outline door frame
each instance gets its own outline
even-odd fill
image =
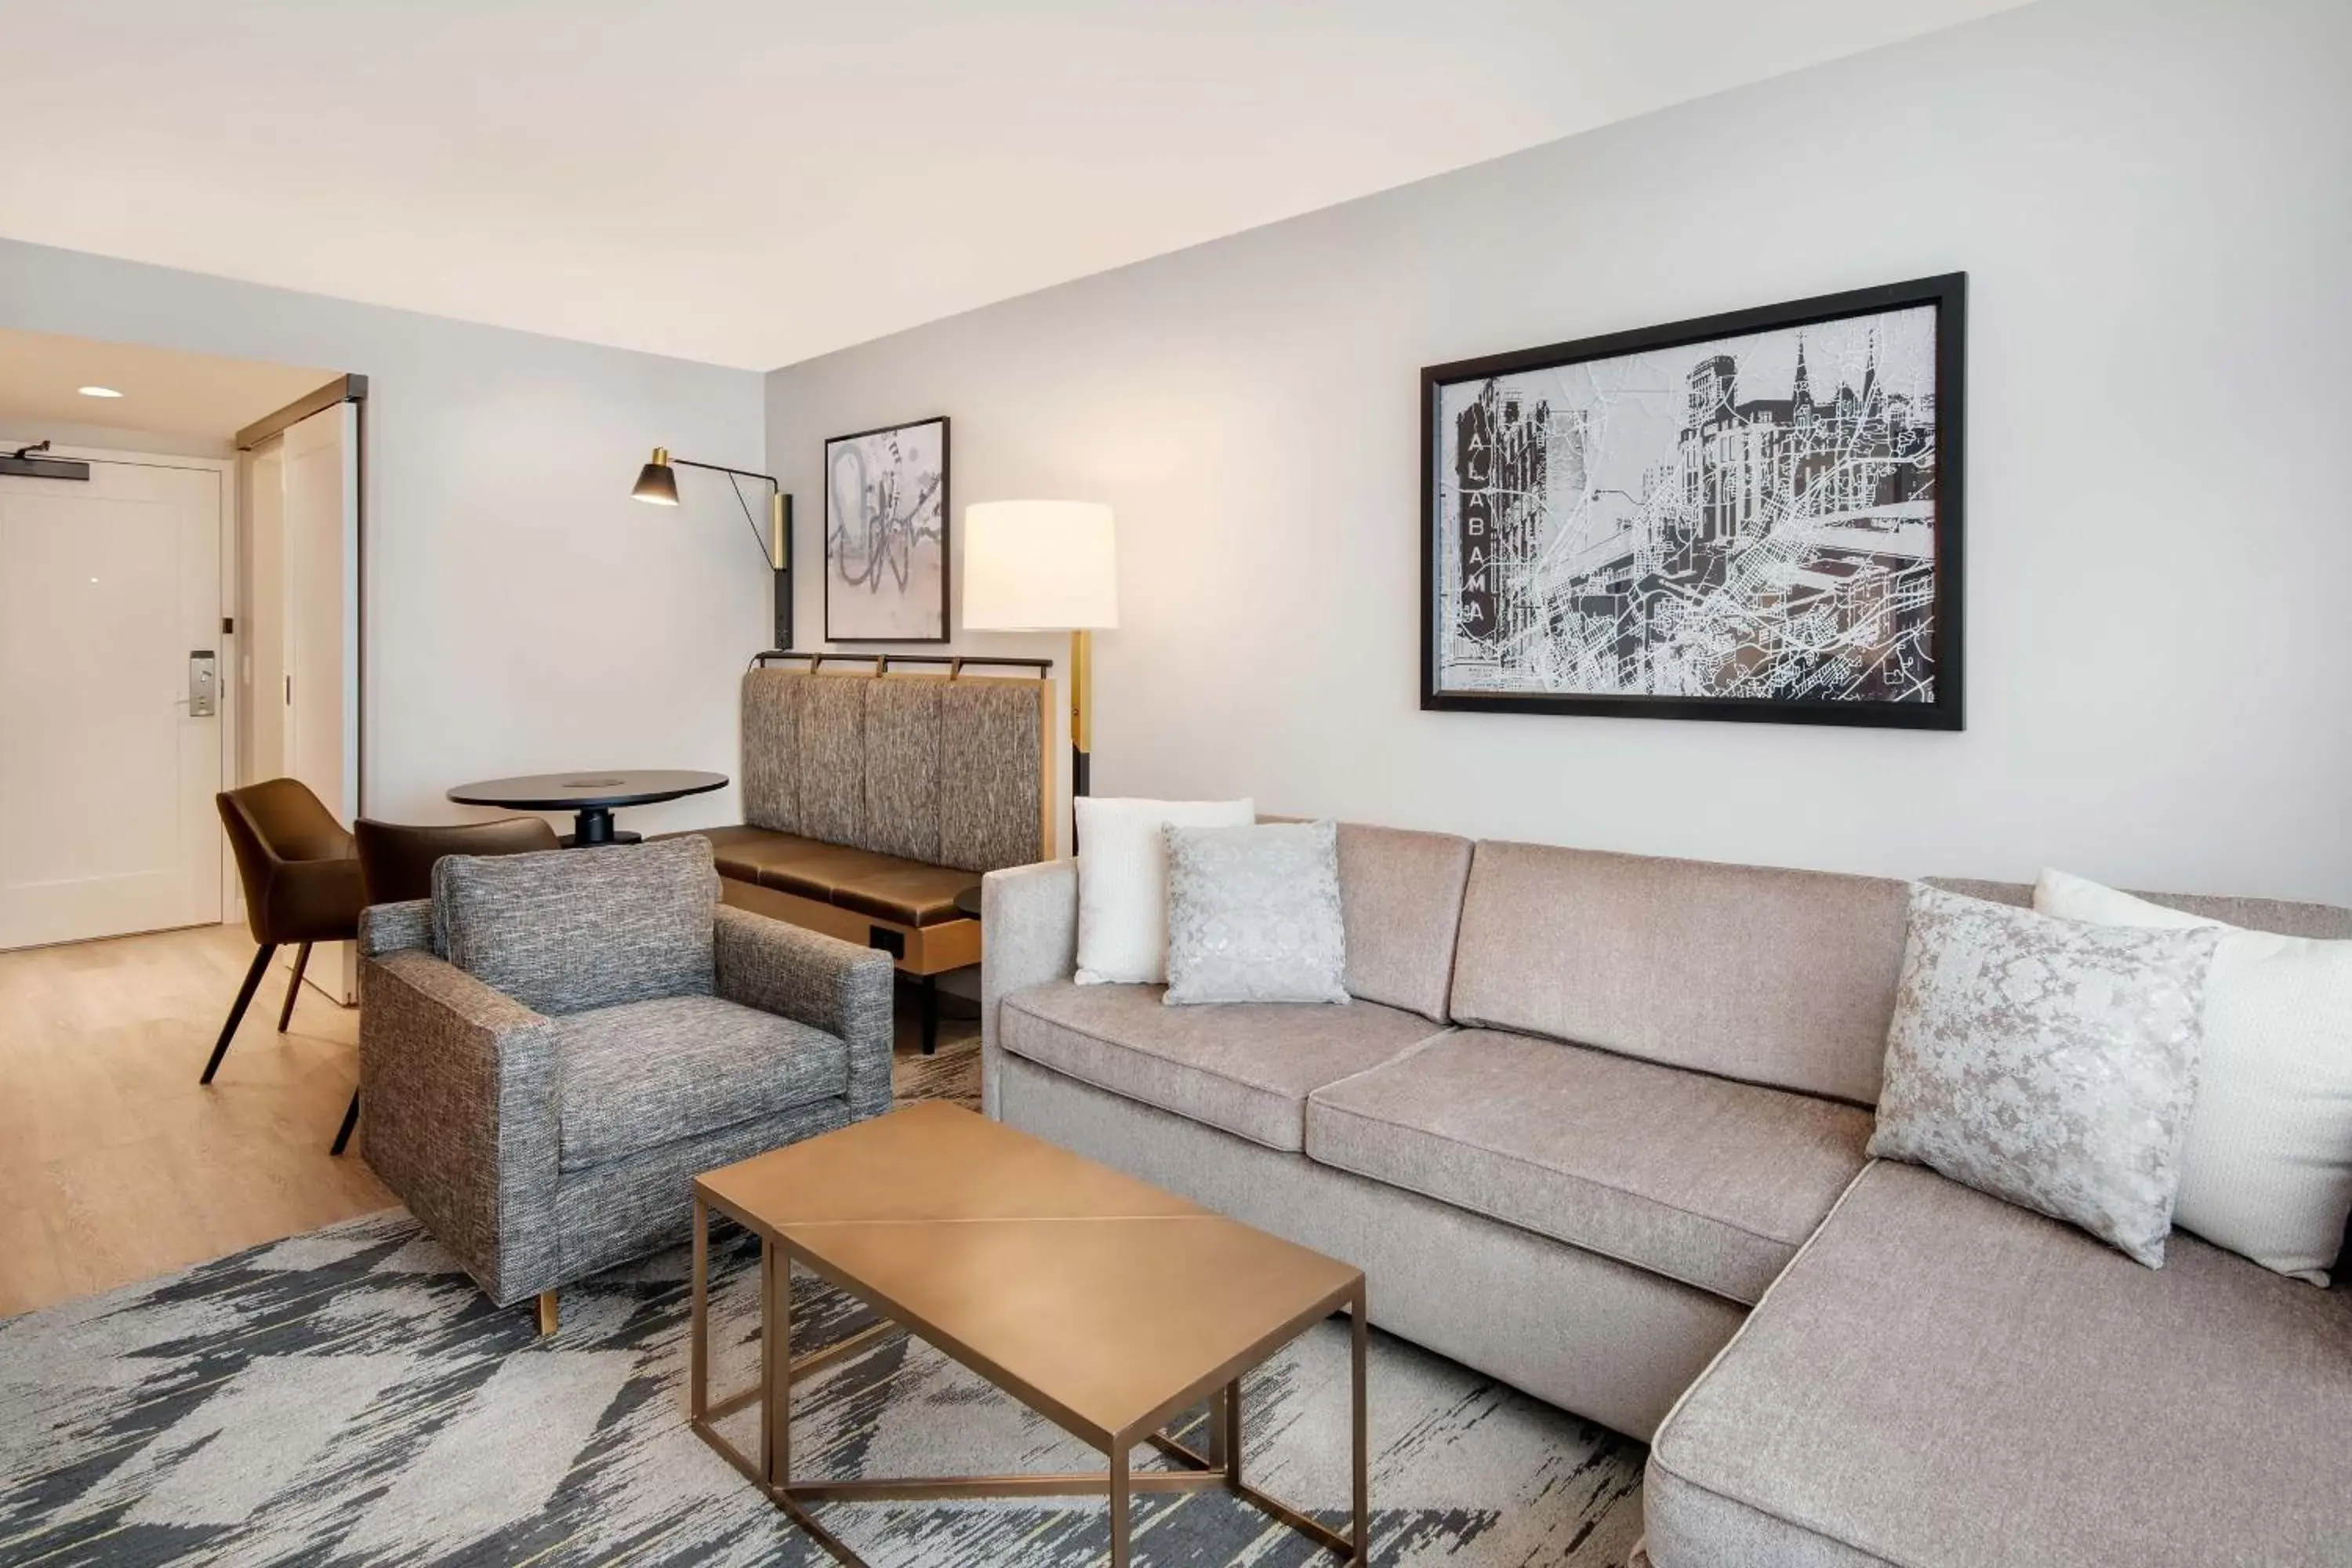
[[[345,634],[352,664],[348,673],[351,774],[349,790],[354,823],[367,807],[368,711],[367,705],[368,627],[369,443],[369,376],[348,372],[239,431],[231,441],[238,462],[263,442],[320,412],[348,402],[353,408],[352,500],[350,623]]]
[[[242,500],[238,461],[235,457],[213,458],[76,446],[52,447],[55,456],[97,464],[202,471],[213,474],[216,479],[219,577],[215,586],[216,619],[225,626],[234,626],[236,585],[241,566],[240,506]],[[234,788],[243,738],[244,711],[238,682],[218,679],[215,683],[220,719],[217,789]],[[217,847],[221,863],[221,921],[230,923],[243,918],[241,881],[225,833]],[[225,672],[238,668],[243,654],[243,632],[226,629],[217,634],[221,657],[215,667]]]

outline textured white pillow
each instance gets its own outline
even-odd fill
[[[1345,1004],[1346,939],[1333,821],[1215,827],[1171,827],[1165,831],[1168,852],[1167,1005],[1262,1002]]]
[[[2036,887],[2035,908],[2041,912],[2100,925],[2175,928],[2216,927],[2223,932],[2207,983],[2204,1050],[2182,1160],[2175,1224],[2275,1271],[2326,1287],[2352,1210],[2352,942],[2299,939],[2236,928],[2166,908],[2063,872],[2044,869]]]
[[[1254,801],[1182,802],[1083,796],[1075,801],[1079,865],[1079,906],[1076,983],[1083,984],[1114,983],[1158,984],[1164,981],[1167,950],[1167,854],[1164,827],[1246,826],[1256,820]]]

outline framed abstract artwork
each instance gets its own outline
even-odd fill
[[[949,638],[949,420],[944,416],[833,437],[825,442],[824,637],[842,642],[943,642]]]
[[[1954,274],[1424,369],[1423,373],[1423,708],[1956,730],[1962,728],[1962,465],[1965,275]]]

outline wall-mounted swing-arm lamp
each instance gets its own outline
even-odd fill
[[[761,544],[761,552],[773,574],[774,651],[790,651],[793,646],[793,597],[791,579],[792,496],[782,491],[780,482],[772,475],[688,459],[673,458],[667,448],[656,447],[642,469],[633,490],[634,499],[653,504],[674,507],[680,503],[674,467],[682,466],[728,475],[730,488]],[[749,478],[771,486],[768,523],[762,530],[735,480]]]

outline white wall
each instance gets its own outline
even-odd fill
[[[747,658],[768,642],[769,574],[724,489],[682,479],[688,504],[668,513],[628,499],[637,468],[656,441],[703,460],[759,468],[761,379],[753,374],[0,240],[0,326],[342,369],[369,375],[366,810],[391,820],[434,821],[484,816],[442,799],[448,785],[495,775],[577,768],[691,767],[737,772],[736,681]],[[740,820],[733,791],[623,814],[624,825],[646,831]]]
[[[2046,0],[2041,5],[1000,305],[771,374],[769,458],[802,498],[801,558],[816,559],[824,436],[940,412],[953,416],[953,503],[1040,493],[1111,501],[1120,515],[1124,626],[1098,640],[1097,792],[1256,795],[1264,807],[1641,851],[1907,874],[2027,875],[2046,861],[2140,886],[2352,898],[2351,512],[2343,469],[2352,416],[2352,8],[2336,0]],[[1417,368],[1423,364],[1959,268],[1971,274],[1968,477],[1968,731],[1957,735],[1418,710]],[[1059,653],[1058,644],[976,634],[960,647]],[[814,569],[802,574],[801,625],[820,626]]]

